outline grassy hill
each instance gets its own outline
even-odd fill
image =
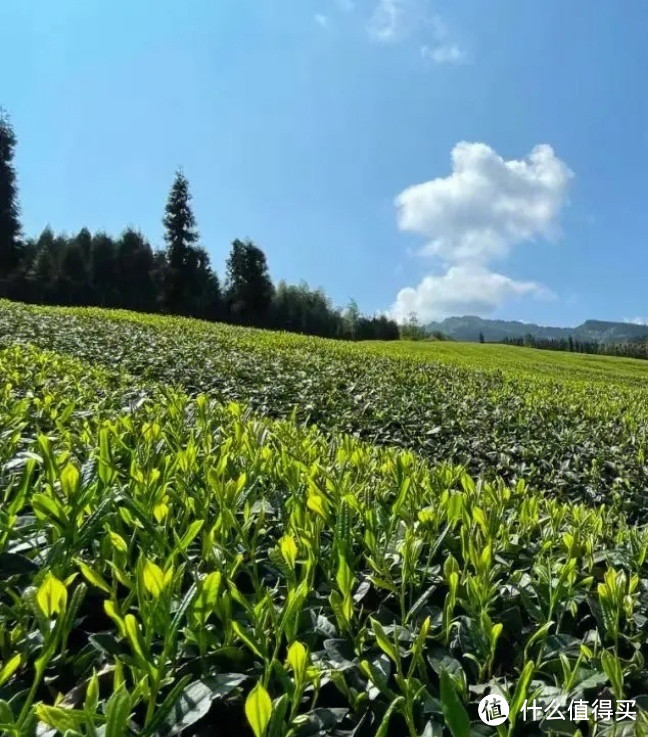
[[[616,734],[644,734],[648,628],[648,536],[644,495],[648,417],[645,362],[493,346],[435,342],[350,344],[181,319],[93,309],[55,309],[0,303],[0,732],[19,737],[35,734],[185,735],[200,737],[215,732],[274,737],[477,734],[477,705],[485,692],[497,689],[517,709],[526,698],[544,707],[580,698],[635,699],[639,720],[615,724]],[[507,735],[550,733],[553,723],[524,724],[519,715]],[[578,724],[562,723],[573,734]]]

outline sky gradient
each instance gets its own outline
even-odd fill
[[[0,104],[9,112],[19,140],[16,159],[25,233],[34,236],[47,224],[70,233],[84,226],[117,234],[129,224],[142,230],[155,246],[163,246],[161,216],[175,169],[181,165],[190,182],[201,239],[221,277],[231,240],[250,236],[266,253],[273,278],[322,286],[337,305],[354,296],[363,312],[388,311],[401,318],[414,308],[423,320],[467,313],[569,326],[590,318],[622,320],[648,317],[645,281],[648,273],[648,5],[641,0],[618,3],[581,0],[431,2],[427,0],[214,0],[108,2],[104,0],[3,0],[0,9]]]

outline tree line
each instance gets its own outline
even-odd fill
[[[312,289],[305,283],[290,285],[283,281],[273,284],[264,252],[250,240],[234,239],[226,264],[224,282],[220,280],[200,239],[192,206],[188,180],[182,171],[177,171],[167,201],[163,219],[165,248],[155,250],[141,232],[129,227],[116,237],[84,228],[74,235],[55,233],[48,227],[36,238],[23,238],[16,177],[13,161],[17,140],[7,115],[0,110],[0,297],[39,304],[93,306],[180,315],[216,321],[352,340],[376,339],[389,340],[400,338],[399,325],[383,316],[363,316],[353,300],[344,310],[335,307],[322,289]]]
[[[506,337],[499,342],[504,344],[537,348],[545,350],[550,350],[633,358],[648,359],[648,340],[640,339],[618,343],[605,343],[594,340],[579,340],[572,337],[557,339],[539,338],[527,333],[525,337]]]

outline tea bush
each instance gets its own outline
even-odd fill
[[[300,375],[309,357],[299,341],[281,350],[250,347],[254,337],[229,328],[208,351],[211,328],[201,344],[194,336],[207,328],[180,322],[172,336],[120,317],[101,326],[99,316],[33,310],[13,334],[18,340],[65,345],[73,357],[18,344],[0,351],[0,572],[0,731],[12,737],[59,734],[94,737],[236,734],[275,737],[400,735],[465,737],[493,732],[478,721],[477,703],[488,690],[508,697],[513,718],[496,729],[500,735],[554,733],[556,722],[522,722],[518,711],[525,699],[564,707],[571,699],[635,699],[637,721],[590,724],[590,734],[645,734],[648,685],[648,531],[627,523],[619,507],[570,502],[544,493],[523,481],[473,479],[461,466],[430,461],[409,449],[371,445],[345,434],[259,414],[264,399],[251,391],[260,372],[291,367],[292,382],[312,381],[303,399],[320,402],[322,387],[360,380],[344,373]],[[513,390],[508,378],[444,368],[376,358],[395,377],[461,382],[467,392],[490,386],[489,403]],[[343,360],[346,348],[308,342],[314,367]],[[288,378],[273,392],[265,398],[287,414],[296,388]],[[213,384],[197,394],[161,381],[172,368],[175,381],[196,390],[210,360]],[[219,400],[238,381],[257,411]],[[516,406],[521,417],[554,405],[522,395]],[[350,371],[363,374],[367,392],[374,369],[359,351]],[[192,380],[181,382],[182,371],[146,335],[163,340]],[[558,724],[563,735],[589,730],[568,720]],[[435,398],[445,406],[461,398],[459,385],[452,397]],[[595,411],[595,395],[582,411]],[[544,431],[537,442],[553,443]],[[409,406],[405,384],[400,402]],[[586,393],[570,398],[574,408]]]
[[[512,484],[523,478],[527,485],[563,499],[620,505],[632,519],[646,519],[644,490],[648,485],[646,454],[648,431],[648,364],[644,361],[587,356],[492,345],[460,345],[448,343],[353,344],[189,320],[114,311],[42,308],[2,302],[0,306],[0,344],[30,343],[79,358],[91,364],[128,372],[138,379],[177,386],[192,394],[203,392],[222,401],[241,401],[258,413],[277,418],[293,415],[325,430],[352,434],[370,443],[410,449],[433,462],[446,461],[492,480],[499,476]]]

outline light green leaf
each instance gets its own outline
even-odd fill
[[[67,605],[67,591],[63,583],[52,574],[48,573],[43,582],[37,591],[36,598],[38,605],[46,617],[50,618],[55,614],[64,612]]]
[[[263,737],[271,718],[273,709],[271,699],[268,693],[262,684],[259,682],[249,694],[245,702],[245,713],[248,721],[253,730],[256,737]]]
[[[122,687],[113,693],[108,702],[106,709],[106,714],[105,737],[124,737],[131,709],[131,698],[126,689]]]
[[[147,560],[144,565],[142,573],[144,585],[146,589],[154,598],[158,598],[164,589],[165,587],[165,575],[161,568],[151,561]]]
[[[308,660],[307,650],[303,644],[298,641],[294,641],[290,646],[287,653],[287,662],[294,671],[296,679],[302,680],[305,673]]]
[[[20,654],[16,654],[8,660],[0,670],[0,686],[4,685],[11,677],[16,671],[19,667],[21,662],[21,658]]]
[[[370,620],[378,645],[389,658],[397,665],[399,664],[400,660],[399,654],[394,645],[390,640],[377,620],[370,618]]]

